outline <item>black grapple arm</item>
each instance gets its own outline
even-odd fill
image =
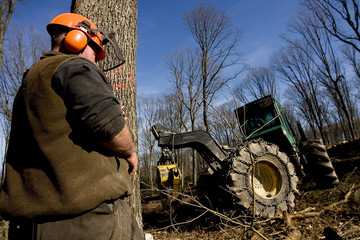
[[[228,157],[221,147],[219,146],[207,132],[200,130],[189,132],[180,133],[172,132],[168,129],[158,124],[151,127],[151,131],[158,142],[158,146],[163,148],[166,147],[170,149],[191,148],[195,149],[202,157],[213,171],[218,171],[223,170],[223,164],[224,160]]]

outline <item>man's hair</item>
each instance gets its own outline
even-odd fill
[[[69,32],[70,28],[65,26],[59,25],[56,25],[52,26],[50,31],[49,32],[51,39],[51,48],[53,48],[55,46],[60,45],[61,42],[63,38],[59,38],[60,35],[65,34]]]

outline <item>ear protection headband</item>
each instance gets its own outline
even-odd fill
[[[91,25],[88,21],[84,20],[84,21],[80,22],[75,26],[71,28],[69,32],[66,35],[64,39],[64,45],[70,52],[74,53],[78,53],[82,52],[90,41],[92,41],[100,47],[103,53],[103,57],[99,59],[101,60],[105,57],[105,53],[102,47],[102,45],[109,43],[112,47],[116,56],[117,60],[112,60],[112,66],[106,69],[103,69],[103,71],[108,71],[118,67],[125,63],[125,60],[123,56],[122,51],[116,42],[115,37],[115,33],[111,31],[106,31],[99,29],[91,29]],[[98,32],[102,35],[102,40],[98,38]],[[93,35],[97,37],[92,37]],[[99,56],[101,57],[101,53]]]
[[[86,21],[82,21],[84,22],[80,22],[77,26],[71,28],[71,29],[66,35],[64,41],[64,45],[70,52],[75,53],[79,53],[84,50],[88,43],[89,43],[90,37],[91,36],[88,36],[90,32],[90,23]]]

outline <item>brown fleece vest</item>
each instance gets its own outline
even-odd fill
[[[9,145],[7,155],[6,176],[3,188],[0,194],[0,214],[4,216],[34,218],[44,216],[54,216],[79,214],[94,208],[106,200],[116,199],[129,193],[130,183],[125,160],[121,159],[119,164],[114,157],[107,157],[96,151],[90,151],[75,143],[69,137],[73,131],[66,120],[67,111],[63,99],[56,94],[51,85],[53,75],[59,65],[74,56],[61,54],[42,59],[32,67],[24,79],[22,84],[14,101],[13,118]]]

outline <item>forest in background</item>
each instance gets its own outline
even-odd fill
[[[297,131],[296,121],[300,121],[308,136],[312,138],[322,138],[326,145],[357,139],[359,134],[359,105],[360,67],[359,63],[360,41],[358,1],[336,0],[303,0],[301,4],[301,11],[289,24],[289,30],[281,36],[286,46],[271,57],[268,66],[258,67],[248,66],[236,48],[241,42],[239,32],[232,28],[232,22],[225,12],[217,11],[212,5],[202,5],[185,14],[183,20],[196,44],[169,54],[165,61],[171,75],[172,92],[159,96],[138,96],[138,115],[139,155],[141,160],[142,180],[149,186],[154,187],[156,172],[156,166],[161,154],[156,142],[150,130],[152,125],[159,123],[176,132],[184,132],[202,129],[210,133],[219,144],[234,147],[241,143],[234,133],[240,130],[234,113],[235,109],[247,103],[268,95],[273,95],[281,102],[287,117],[295,132]],[[184,149],[177,152],[176,160],[186,180],[193,184],[205,163],[190,149]]]

